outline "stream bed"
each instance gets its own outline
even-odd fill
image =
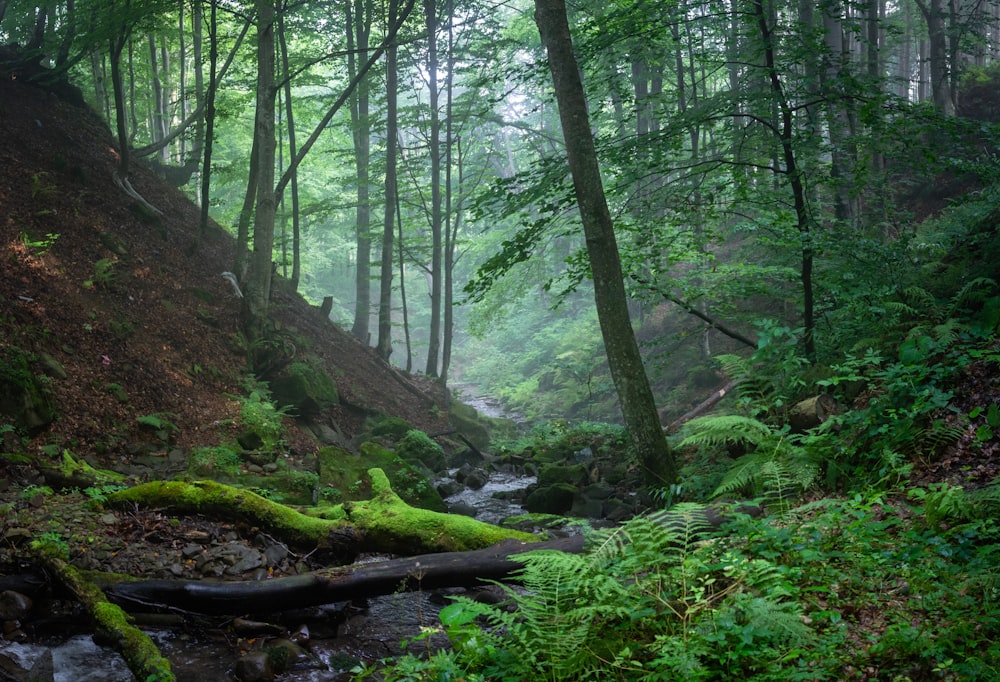
[[[290,657],[289,670],[273,678],[277,682],[338,682],[352,679],[350,669],[360,663],[369,665],[404,652],[447,647],[447,636],[432,629],[438,625],[437,612],[448,603],[448,591],[399,593],[371,599],[361,604],[341,604],[303,611],[298,631],[307,633],[300,646],[289,643]],[[83,617],[49,627],[32,638],[35,643],[0,640],[0,682],[28,680],[43,682],[131,682],[135,679],[120,654],[96,643],[90,633],[77,631],[87,621]],[[220,682],[236,679],[234,672],[240,654],[261,644],[253,638],[243,641],[224,628],[199,629],[187,628],[183,631],[168,629],[145,630],[169,660],[178,682]],[[477,490],[466,489],[446,499],[446,503],[476,511],[476,518],[493,524],[523,511],[510,494],[534,484],[535,478],[497,470],[491,473],[485,485]]]

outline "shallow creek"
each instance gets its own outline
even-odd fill
[[[274,679],[278,682],[330,682],[352,679],[348,669],[359,661],[368,664],[401,653],[401,642],[414,639],[424,628],[437,626],[437,611],[447,603],[447,595],[439,593],[405,593],[370,599],[363,605],[343,604],[302,612],[302,627],[311,634],[302,646],[300,660],[291,662],[289,670]],[[72,626],[66,624],[62,632],[47,635],[43,644],[25,644],[0,640],[0,682],[19,678],[19,671],[32,670],[30,678],[42,682],[130,682],[134,679],[121,656],[111,649],[96,644],[87,632],[68,632]],[[171,629],[147,631],[170,661],[178,682],[214,682],[234,679],[233,670],[241,649],[255,646],[254,640],[239,642],[236,635],[198,631],[192,628],[184,632]],[[534,482],[534,478],[494,471],[485,486],[478,490],[467,489],[445,500],[450,504],[461,503],[477,510],[477,519],[494,523],[523,511],[517,504],[492,495],[522,489]],[[425,640],[410,643],[407,650],[416,651],[427,647],[438,648],[447,644],[446,636],[439,633]]]

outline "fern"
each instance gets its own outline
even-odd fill
[[[726,444],[740,444],[751,451],[736,460],[712,496],[748,495],[783,505],[791,498],[807,489],[814,483],[820,472],[818,458],[801,445],[801,438],[778,431],[758,420],[737,415],[706,416],[693,420],[686,425],[689,435],[681,441],[680,446],[702,446],[715,447]]]

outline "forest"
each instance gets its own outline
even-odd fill
[[[1000,501],[1000,3],[986,0],[677,0],[614,2],[434,0],[116,0],[0,1],[2,306],[0,312],[1,591],[76,604],[142,681],[183,679],[136,623],[146,610],[197,620],[251,614],[280,622],[278,612],[405,591],[461,590],[392,655],[359,655],[320,679],[439,680],[1000,680],[996,509]],[[515,496],[525,514],[487,522],[446,500],[499,474],[534,477]],[[241,680],[301,680],[264,628],[228,673]],[[200,558],[228,532],[246,552],[285,554],[238,572]],[[0,601],[3,641],[28,641],[38,610]],[[0,679],[34,679],[31,666],[0,661]],[[200,554],[190,549],[192,533],[211,538]],[[385,560],[377,569],[354,560],[372,553]],[[227,619],[204,629],[233,632]]]

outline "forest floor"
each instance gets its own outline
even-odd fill
[[[130,183],[162,216],[143,209],[112,182],[119,159],[111,133],[95,114],[42,89],[0,78],[0,276],[0,358],[15,346],[39,358],[31,369],[47,373],[57,419],[28,438],[0,429],[0,452],[26,452],[56,460],[64,449],[92,463],[145,480],[177,472],[191,448],[216,445],[234,438],[247,369],[246,353],[239,336],[240,301],[221,273],[233,269],[235,241],[213,222],[205,235],[200,235],[198,207],[134,159]],[[222,543],[235,536],[232,525],[194,517],[177,526],[155,510],[108,511],[96,525],[84,493],[43,497],[38,492],[43,481],[31,467],[0,464],[0,503],[6,503],[0,563],[15,561],[19,542],[46,532],[58,533],[94,558],[91,567],[140,575],[195,575],[194,562],[186,560],[180,551],[194,541]],[[380,360],[372,350],[320,316],[319,311],[278,280],[271,304],[282,334],[310,356],[321,359],[337,386],[341,402],[324,414],[321,425],[336,432],[348,448],[370,415],[395,415],[428,432],[447,430],[447,411],[438,383],[396,370]],[[320,444],[307,426],[285,418],[289,467],[318,450]],[[172,424],[171,443],[160,447],[139,420],[152,417]],[[243,541],[267,545],[273,541],[250,534]],[[295,556],[275,568],[295,571]]]

